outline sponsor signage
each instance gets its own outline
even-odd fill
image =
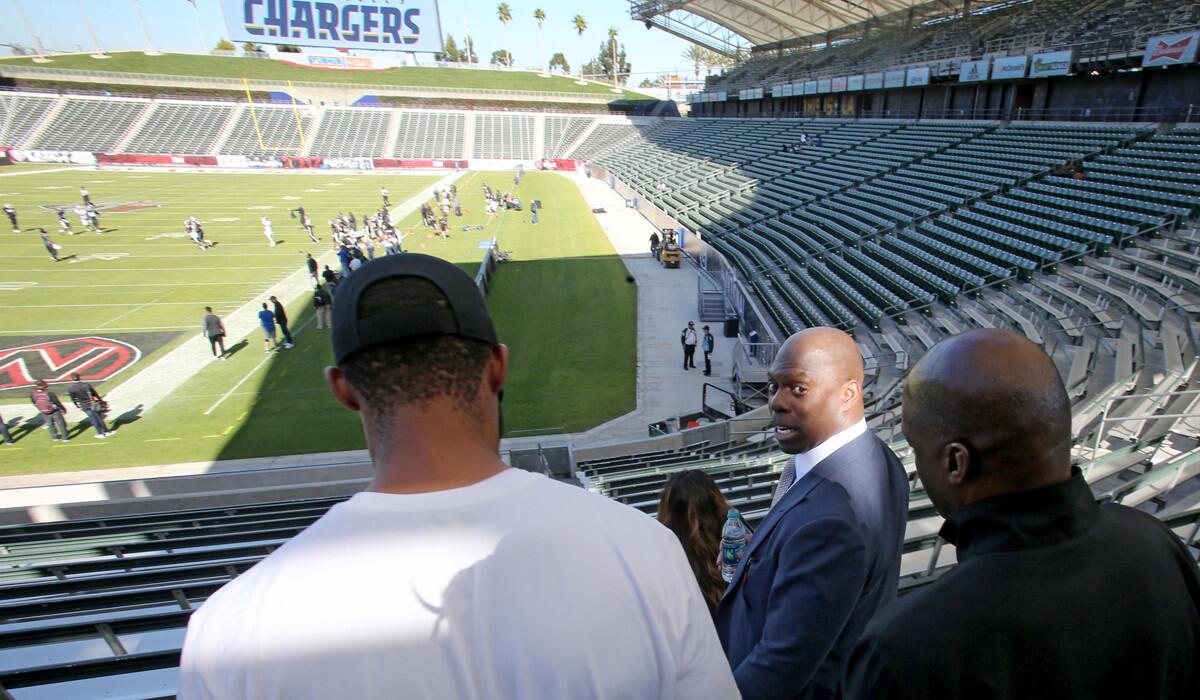
[[[96,159],[93,153],[84,151],[62,151],[13,149],[8,152],[11,159],[16,162],[76,164],[90,165],[95,164]]]
[[[1014,57],[997,58],[992,61],[991,80],[1015,79],[1024,78],[1026,74],[1026,69],[1028,60],[1028,56],[1018,56]]]
[[[808,95],[812,94],[816,94],[818,90],[818,81],[814,80],[808,80],[804,82],[803,94]]]
[[[831,92],[843,92],[847,90],[847,77],[838,77],[831,80]]]
[[[374,68],[371,58],[356,57],[326,56],[305,56],[306,63],[301,65],[324,68],[343,70],[370,70]],[[286,62],[292,62],[286,58],[282,58]]]
[[[1196,61],[1197,55],[1197,46],[1200,42],[1200,30],[1191,32],[1153,36],[1148,41],[1143,58],[1142,67],[1152,67],[1192,63]]]
[[[847,78],[847,90],[852,91],[858,91],[863,89],[864,85],[864,75],[855,75]]]
[[[796,81],[791,84],[791,96],[799,96],[804,94],[803,87],[803,81]]]
[[[930,70],[928,66],[921,66],[907,69],[905,79],[905,86],[924,86],[930,84]]]
[[[903,87],[905,84],[906,74],[906,70],[893,70],[884,72],[884,78],[883,87],[888,88],[894,88]]]
[[[881,71],[874,73],[867,73],[864,77],[864,89],[869,90],[882,88],[884,84],[884,75]]]
[[[220,0],[232,41],[274,44],[294,44],[345,49],[362,49],[419,52],[440,52],[443,48],[436,0]]]
[[[716,101],[723,102],[728,101],[728,95],[727,91],[720,91],[716,93]]]
[[[1058,51],[1036,54],[1030,59],[1029,78],[1037,78],[1070,75],[1073,56],[1073,50]]]
[[[817,93],[821,94],[830,92],[831,88],[831,79],[827,78],[823,78],[817,80]]]
[[[989,71],[989,63],[987,59],[962,62],[960,67],[959,82],[968,82],[983,81],[988,79]]]

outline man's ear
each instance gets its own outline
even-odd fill
[[[954,487],[962,487],[969,478],[973,477],[973,470],[975,466],[972,461],[970,448],[962,442],[950,442],[942,447],[942,465],[945,470],[948,484]]]
[[[860,383],[856,380],[851,380],[844,385],[843,392],[843,407],[852,407],[856,405],[861,405],[862,388]]]
[[[507,379],[508,371],[509,352],[507,346],[503,344],[499,344],[492,349],[485,371],[484,381],[487,389],[490,393],[498,393],[502,390]]]
[[[348,382],[340,369],[335,366],[327,366],[324,373],[326,381],[335,399],[349,410],[359,413],[362,409],[360,397],[352,385]]]

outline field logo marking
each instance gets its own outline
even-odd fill
[[[71,265],[94,260],[111,261],[120,259],[129,255],[127,252],[113,252],[111,253],[98,253],[86,255],[79,257],[72,258],[67,261]]]
[[[33,386],[37,379],[43,379],[51,383],[66,383],[73,373],[79,373],[84,381],[102,381],[110,378],[141,359],[141,351],[129,343],[98,336],[85,336],[0,350],[0,389],[9,389]],[[31,373],[30,364],[34,367]]]

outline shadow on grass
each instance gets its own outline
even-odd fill
[[[488,301],[501,341],[509,347],[511,362],[504,403],[506,435],[585,430],[636,408],[636,287],[620,259],[615,255],[502,263],[496,270]],[[322,369],[333,360],[328,330],[317,331],[310,303],[292,315],[296,348],[274,353],[243,417],[218,453],[219,459],[360,449],[365,446],[358,416],[335,402],[325,385]],[[460,266],[474,277],[478,264]]]

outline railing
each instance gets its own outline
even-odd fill
[[[799,112],[783,111],[746,115],[735,115],[739,119],[774,119],[787,118],[861,120],[865,119],[930,120],[1094,122],[1144,123],[1163,122],[1191,123],[1200,122],[1200,104],[1190,104],[1185,107],[1170,108],[1166,107],[1119,108],[1038,109],[1020,108],[1006,109],[998,108],[982,109],[934,110],[918,111],[882,110],[852,114],[824,111]]]
[[[451,94],[475,99],[512,100],[530,99],[567,100],[585,102],[608,103],[614,96],[590,92],[528,91],[449,87],[302,81],[293,81],[290,86],[311,89],[337,89],[360,90],[375,94],[404,94],[430,97]],[[114,81],[118,83],[156,85],[172,84],[186,87],[190,84],[218,86],[235,90],[244,88],[241,78],[172,75],[109,71],[98,71],[24,65],[0,62],[0,74],[10,77],[29,76],[40,76],[48,80],[74,80],[84,82]],[[254,78],[246,80],[251,90],[277,90],[288,84],[287,79],[271,79]]]

